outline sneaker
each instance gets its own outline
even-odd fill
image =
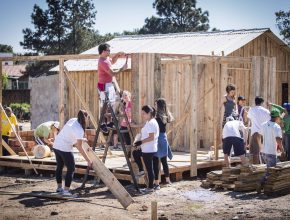
[[[72,197],[73,196],[72,193],[67,190],[63,190],[63,191],[62,195],[66,197]]]
[[[106,134],[109,133],[108,129],[106,125],[107,124],[103,124],[100,126],[100,130],[104,133]]]
[[[161,189],[159,183],[158,185],[154,184],[153,186],[154,190],[160,190]]]
[[[263,187],[263,185],[258,183],[256,186],[256,188],[257,194],[261,194]]]
[[[62,194],[64,190],[62,187],[61,188],[57,188],[56,191],[58,193]]]
[[[143,188],[145,189],[140,189],[141,194],[142,193],[147,194],[154,192],[154,188]]]
[[[114,129],[114,124],[115,123],[111,122],[106,125],[108,129],[112,129],[110,130]]]
[[[146,173],[143,171],[139,171],[136,175],[136,176],[140,176],[139,177],[144,175]]]

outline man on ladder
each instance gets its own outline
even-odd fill
[[[116,54],[111,58],[109,57],[110,53],[110,45],[105,43],[99,45],[98,50],[100,55],[98,63],[98,90],[100,91],[101,107],[105,99],[105,93],[103,92],[108,92],[108,97],[113,106],[114,107],[116,99],[116,94],[114,86],[112,82],[114,77],[123,71],[127,69],[127,61],[123,66],[123,67],[116,71],[112,70],[112,65],[116,63],[119,58],[124,57],[125,57],[125,53],[123,52],[119,52]],[[100,128],[101,128],[102,132],[107,133],[108,133],[108,128],[111,129],[113,128],[113,122],[112,122],[110,117],[108,117],[107,123],[103,123]]]
[[[125,63],[122,68],[117,71],[112,70],[112,64],[116,63],[117,59],[121,57],[125,57],[125,53],[121,52],[117,53],[113,58],[109,58],[110,50],[110,46],[107,44],[101,44],[98,49],[100,56],[98,64],[98,71],[99,75],[98,86],[102,108],[100,112],[100,117],[98,127],[96,133],[95,139],[93,145],[93,151],[95,149],[99,135],[100,130],[104,133],[109,133],[108,128],[112,129],[116,129],[118,135],[121,142],[121,144],[131,176],[135,186],[137,190],[138,188],[137,183],[127,152],[124,139],[122,135],[120,130],[119,121],[115,113],[116,92],[113,83],[113,77],[127,69],[127,58]],[[110,117],[106,124],[104,123],[107,110],[111,111],[110,112]],[[105,161],[108,150],[108,144],[106,144],[103,160],[103,164]],[[81,187],[84,187],[89,171],[89,166],[87,172],[85,178]],[[127,115],[125,113],[124,116],[128,124],[129,124]],[[132,131],[130,126],[128,126],[130,131],[132,136]]]

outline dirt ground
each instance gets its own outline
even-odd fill
[[[7,173],[0,176],[0,210],[1,214],[0,219],[108,219],[150,219],[151,205],[151,201],[158,201],[158,213],[159,219],[290,219],[290,195],[269,198],[262,195],[258,195],[254,192],[250,193],[240,193],[229,191],[212,191],[208,189],[204,189],[200,187],[201,182],[199,179],[195,180],[186,180],[174,183],[168,187],[163,187],[159,190],[149,195],[138,195],[130,184],[125,186],[136,201],[125,210],[123,208],[106,187],[95,188],[88,184],[86,190],[74,192],[79,196],[75,201],[63,201],[31,197],[25,196],[24,193],[46,191],[54,192],[55,188],[55,181],[53,177],[35,177],[37,176],[24,177],[24,174]],[[75,189],[81,185],[81,180],[76,178],[72,185],[72,189]],[[22,178],[27,178],[32,181],[25,183]]]

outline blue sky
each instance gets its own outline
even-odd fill
[[[197,6],[209,11],[210,26],[215,27],[221,30],[253,28],[260,28],[269,27],[275,34],[280,35],[275,25],[275,12],[281,10],[290,10],[290,0],[197,0]],[[95,28],[102,34],[110,32],[121,32],[124,30],[132,30],[143,26],[145,18],[154,15],[155,11],[152,7],[153,0],[94,0],[95,6],[98,12],[96,18]],[[32,28],[31,19],[31,15],[34,3],[44,8],[46,4],[44,0],[1,0],[0,27],[0,44],[5,44],[12,45],[15,52],[25,52],[19,44],[23,39],[22,29],[29,27]]]

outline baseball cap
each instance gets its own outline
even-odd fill
[[[59,129],[60,125],[61,124],[57,121],[56,120],[53,124],[54,127],[58,129]]]
[[[246,100],[244,96],[239,96],[238,99],[238,101],[242,100]]]
[[[281,117],[280,114],[279,110],[277,109],[272,109],[271,112],[271,117]]]

